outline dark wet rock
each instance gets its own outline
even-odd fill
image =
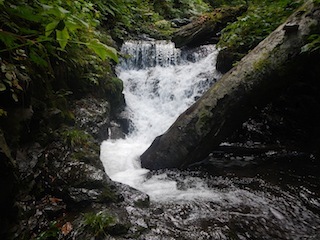
[[[102,191],[97,189],[79,188],[78,186],[77,188],[69,187],[67,190],[67,196],[71,198],[71,200],[75,202],[75,203],[90,202],[95,202],[100,200],[102,193]]]
[[[91,239],[93,235],[98,239],[116,239],[127,239],[120,236],[126,236],[131,225],[128,219],[128,215],[124,208],[115,206],[109,206],[107,209],[105,205],[96,204],[96,205],[86,209],[82,214],[77,216],[71,223],[74,229],[66,236],[66,239]]]
[[[145,208],[149,207],[150,203],[150,201],[149,196],[144,196],[144,198],[140,197],[141,198],[136,198],[134,202],[134,206],[141,208]]]
[[[14,162],[9,148],[3,135],[3,133],[0,129],[0,174],[1,178],[0,185],[1,192],[0,197],[0,226],[1,224],[0,233],[0,238],[5,239],[7,238],[6,231],[12,221],[13,222],[17,214],[14,205],[15,198],[18,191],[17,186],[18,182],[18,178],[16,174]]]
[[[93,203],[90,207],[83,209],[83,214],[77,216],[72,222],[75,230],[70,233],[69,238],[72,239],[87,239],[94,235],[101,235],[96,233],[94,229],[86,224],[86,218],[90,215],[94,214],[97,215],[104,214],[111,217],[110,223],[103,227],[104,231],[104,236],[107,238],[113,236],[117,239],[134,239],[149,228],[146,222],[145,223],[146,213],[148,216],[149,199],[148,195],[130,187],[119,183],[115,183],[116,187],[121,193],[121,202],[113,203],[107,205],[102,203]]]
[[[19,212],[19,224],[12,231],[13,239],[30,239],[36,237],[50,235],[57,239],[64,239],[61,226],[70,221],[79,217],[83,217],[82,212],[86,212],[88,207],[96,213],[95,203],[101,203],[105,209],[112,203],[121,202],[123,198],[113,182],[106,174],[100,159],[99,141],[105,138],[110,119],[110,111],[109,104],[101,99],[94,98],[89,96],[77,101],[73,104],[73,113],[75,117],[75,126],[63,125],[54,130],[56,126],[48,125],[49,130],[45,132],[47,141],[43,143],[30,143],[18,149],[15,155],[15,159],[19,173],[19,178],[24,187],[20,192],[19,198],[16,202],[16,206]],[[112,230],[115,234],[122,231],[118,224],[125,222],[119,219],[119,223],[114,225]],[[60,116],[58,126],[62,120],[62,111],[54,111],[53,115]],[[88,236],[89,240],[94,234],[89,231]]]
[[[216,43],[219,38],[219,32],[230,22],[235,21],[236,17],[240,15],[248,9],[244,6],[239,7],[231,7],[215,9],[213,13],[206,15],[201,16],[194,21],[188,24],[183,26],[176,31],[173,36],[172,41],[179,47],[187,46],[192,47],[200,46],[201,44]]]
[[[48,109],[47,114],[46,116],[45,114],[45,119],[49,126],[54,129],[58,127],[63,123],[65,122],[65,119],[63,113],[60,109],[56,108],[55,108]]]
[[[35,177],[36,171],[35,169],[38,163],[40,155],[42,154],[44,150],[42,146],[37,142],[33,144],[32,145],[21,148],[17,150],[16,157],[16,163],[19,170],[20,175],[20,179],[23,181],[29,181],[30,179]]]
[[[125,132],[123,130],[121,125],[113,121],[110,123],[109,132],[109,139],[116,139],[125,138]]]
[[[95,98],[91,96],[78,100],[74,103],[73,114],[75,115],[76,125],[85,130],[95,138],[100,141],[104,140],[108,138],[108,128],[110,121],[110,106],[108,102],[104,100]]]
[[[100,187],[107,183],[110,183],[110,179],[106,175],[104,171],[93,166],[80,161],[75,161],[66,159],[60,165],[57,170],[57,176],[60,178],[55,181],[59,181],[58,185],[65,184],[71,186],[82,187],[86,187],[91,188]]]
[[[150,206],[150,199],[148,195],[133,188],[129,186],[117,183],[116,183],[119,190],[120,190],[124,200],[128,205],[133,206],[140,208],[146,208]]]
[[[216,62],[216,69],[222,73],[225,73],[232,69],[234,62],[240,58],[241,58],[238,53],[235,53],[229,49],[226,48],[219,51]]]
[[[36,188],[42,189],[44,186],[46,190],[53,193],[58,196],[60,196],[67,201],[78,203],[85,202],[106,202],[118,199],[114,190],[114,184],[104,171],[102,166],[95,166],[89,162],[87,163],[75,158],[73,153],[65,146],[61,143],[54,143],[47,147],[46,151],[41,156],[42,165],[43,163],[41,174],[36,178],[38,179]],[[98,158],[99,157],[98,152],[94,155]]]

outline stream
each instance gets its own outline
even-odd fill
[[[106,172],[112,180],[128,185],[149,195],[151,203],[150,208],[126,208],[135,227],[132,232],[139,233],[137,239],[320,239],[320,169],[314,156],[293,151],[285,152],[268,150],[254,154],[250,153],[214,152],[206,162],[187,171],[174,170],[151,171],[141,168],[139,157],[150,145],[154,138],[165,132],[180,114],[190,106],[222,76],[214,69],[218,52],[214,45],[207,45],[194,49],[184,50],[176,49],[173,43],[164,41],[127,41],[122,47],[123,58],[117,69],[118,77],[124,81],[124,93],[127,105],[122,116],[130,120],[129,134],[123,139],[108,139],[101,144],[101,158]],[[221,147],[230,147],[230,143],[222,143]]]

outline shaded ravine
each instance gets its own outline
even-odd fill
[[[112,180],[127,184],[149,195],[151,202],[149,207],[136,208],[129,205],[125,199],[123,203],[132,224],[129,232],[136,234],[136,239],[320,239],[320,216],[319,177],[313,162],[313,156],[296,153],[281,155],[281,152],[266,152],[262,154],[236,155],[221,153],[220,159],[209,159],[204,165],[188,171],[149,171],[140,167],[139,156],[150,144],[155,137],[166,131],[175,118],[191,104],[221,76],[214,69],[216,53],[214,46],[203,46],[198,51],[180,52],[172,44],[162,42],[127,42],[121,51],[132,56],[118,66],[118,75],[124,82],[127,107],[124,113],[131,121],[130,132],[125,139],[107,140],[101,144],[101,159],[108,174]],[[299,172],[301,165],[291,163],[296,161],[310,167]],[[239,167],[234,160],[241,162]]]

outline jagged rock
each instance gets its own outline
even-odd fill
[[[219,37],[219,32],[230,22],[235,21],[236,17],[240,15],[247,10],[248,7],[242,6],[240,7],[228,7],[215,9],[213,13],[206,15],[201,16],[194,21],[178,29],[174,34],[172,40],[175,43],[176,47],[188,46],[193,47],[199,46],[206,43],[216,43]]]
[[[150,199],[148,195],[133,188],[129,186],[117,183],[116,182],[117,187],[120,191],[122,196],[123,196],[124,200],[127,205],[134,206],[140,208],[144,208],[149,207],[150,203]]]
[[[64,199],[75,203],[88,202],[106,202],[116,200],[118,194],[112,181],[106,174],[103,169],[102,165],[97,165],[90,163],[96,160],[84,162],[80,159],[75,158],[74,154],[70,152],[69,148],[62,143],[54,142],[46,148],[40,157],[41,161],[41,173],[36,177],[37,186],[34,187],[42,189],[45,185],[45,192],[50,192]],[[98,150],[94,156],[99,159]]]
[[[125,138],[125,134],[120,124],[117,123],[113,121],[110,124],[109,131],[110,129],[109,138],[112,139],[118,139],[123,138],[121,139]]]
[[[320,24],[320,5],[309,1],[292,15],[284,24],[279,27],[238,63],[238,65],[226,74],[202,97],[179,117],[166,133],[156,138],[152,144],[141,156],[142,167],[150,169],[185,167],[192,163],[200,161],[206,157],[214,147],[218,145],[249,117],[252,110],[267,103],[283,89],[287,87],[293,82],[307,69],[316,69],[319,64],[319,55],[301,55],[301,48],[308,43],[307,39]],[[288,35],[282,28],[289,22],[299,25],[299,31]]]
[[[100,141],[102,141],[108,138],[108,127],[110,123],[110,104],[106,101],[101,100],[103,99],[97,99],[91,96],[88,96],[79,100],[74,103],[73,112],[75,116],[76,124],[82,129],[84,129],[94,137]]]

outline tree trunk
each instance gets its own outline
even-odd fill
[[[193,105],[180,116],[167,132],[156,138],[152,144],[141,156],[142,167],[150,169],[173,168],[183,168],[195,162],[203,160],[213,148],[217,146],[223,141],[247,119],[254,108],[265,104],[282,89],[288,86],[293,80],[297,74],[303,75],[304,68],[302,59],[308,59],[311,55],[301,53],[301,48],[307,44],[308,38],[314,29],[320,29],[320,4],[309,1],[296,11],[284,24],[280,26],[245,57],[231,70],[227,73]],[[319,64],[319,58],[315,58],[317,63]]]

